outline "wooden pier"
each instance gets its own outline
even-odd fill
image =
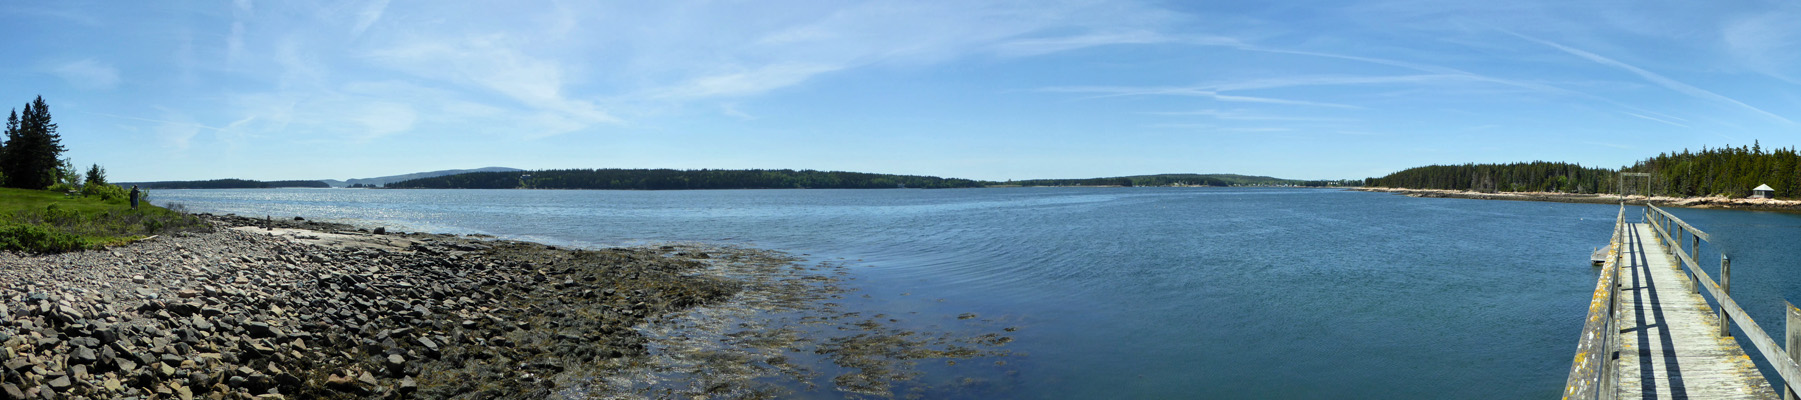
[[[1796,399],[1792,391],[1786,395],[1771,386],[1733,336],[1732,326],[1753,343],[1758,355],[1771,363],[1782,381],[1792,382],[1801,377],[1801,364],[1796,363],[1795,350],[1801,350],[1801,309],[1787,305],[1786,346],[1779,346],[1729,297],[1731,260],[1722,254],[1718,284],[1694,259],[1701,243],[1711,239],[1706,233],[1655,207],[1645,207],[1643,223],[1626,222],[1627,209],[1623,204],[1615,225],[1612,251],[1603,265],[1564,394],[1564,399]],[[1708,297],[1721,306],[1717,310],[1709,306]]]

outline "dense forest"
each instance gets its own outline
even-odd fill
[[[995,184],[1027,186],[1308,186],[1317,187],[1345,185],[1350,186],[1362,183],[1356,180],[1344,181],[1329,181],[1323,180],[1311,181],[1282,179],[1264,176],[1251,176],[1231,174],[1160,174],[1101,178],[1077,179],[1038,179],[1003,182],[995,182]]]
[[[1627,191],[1648,186],[1653,194],[1680,197],[1708,196],[1745,197],[1759,184],[1766,184],[1775,190],[1776,198],[1788,198],[1801,197],[1801,190],[1795,186],[1801,183],[1801,157],[1794,148],[1780,148],[1768,151],[1755,144],[1748,147],[1728,147],[1662,154],[1636,163],[1624,171],[1651,173],[1649,181],[1636,181],[1629,177],[1626,183]]]
[[[236,179],[218,179],[216,180],[194,181],[168,181],[119,183],[123,186],[137,186],[144,189],[255,189],[278,188],[330,188],[325,182],[313,180],[263,181]]]
[[[566,169],[519,172],[479,172],[418,179],[389,183],[386,188],[491,189],[616,189],[639,190],[725,189],[842,188],[968,188],[985,186],[980,182],[964,179],[950,179],[937,177],[808,170],[722,170],[626,169]]]
[[[1623,182],[1626,193],[1679,197],[1720,196],[1738,198],[1750,195],[1753,188],[1765,184],[1773,187],[1777,198],[1801,198],[1801,154],[1793,148],[1763,149],[1759,143],[1748,146],[1703,149],[1697,152],[1664,153],[1635,163],[1621,171],[1632,173],[1649,173],[1650,177],[1626,177]],[[1365,186],[1404,188],[1466,190],[1484,192],[1522,192],[1531,191],[1577,193],[1618,193],[1620,175],[1613,169],[1583,167],[1579,164],[1548,162],[1531,163],[1440,165],[1411,168],[1384,177],[1365,179]]]
[[[1526,163],[1492,164],[1436,165],[1411,168],[1382,177],[1365,179],[1364,185],[1374,187],[1464,190],[1483,192],[1552,192],[1575,193],[1613,193],[1617,175],[1612,169],[1582,167],[1578,164],[1539,161]]]

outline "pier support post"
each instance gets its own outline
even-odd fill
[[[1786,309],[1786,337],[1785,344],[1787,356],[1794,360],[1801,361],[1801,310],[1791,303],[1785,301]],[[1801,400],[1795,389],[1797,382],[1785,382],[1784,393],[1784,400]]]
[[[1719,282],[1722,296],[1729,297],[1730,283],[1730,258],[1723,254],[1721,256],[1721,277]],[[1718,309],[1718,317],[1720,325],[1720,337],[1731,337],[1731,320],[1722,300],[1715,299],[1722,304]]]

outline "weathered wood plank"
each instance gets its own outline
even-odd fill
[[[1687,254],[1680,252],[1676,252],[1684,266],[1701,288],[1705,288],[1714,299],[1725,316],[1739,326],[1746,338],[1752,342],[1753,346],[1772,366],[1784,381],[1801,381],[1801,364],[1788,357],[1781,347],[1731,298],[1727,292],[1708,275],[1706,271],[1697,267],[1698,263]],[[1673,222],[1681,221],[1672,217]],[[1723,326],[1717,329],[1729,329]]]
[[[1719,319],[1701,296],[1683,285],[1688,279],[1678,262],[1689,255],[1677,250],[1673,256],[1665,250],[1664,243],[1677,243],[1650,224],[1633,224],[1636,239],[1624,245],[1628,261],[1622,263],[1621,283],[1627,287],[1619,294],[1623,311],[1620,326],[1626,334],[1621,335],[1619,398],[1728,398],[1767,399],[1777,398],[1777,394],[1732,338],[1719,336]],[[1700,286],[1708,287],[1712,279],[1697,275]]]

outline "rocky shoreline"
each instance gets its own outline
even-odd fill
[[[1492,193],[1454,190],[1363,187],[1350,190],[1399,194],[1413,197],[1529,201],[1604,204],[1618,204],[1623,201],[1630,205],[1654,204],[1663,207],[1702,208],[1774,211],[1801,211],[1801,201],[1792,200],[1733,198],[1716,196],[1702,197],[1626,196],[1543,192],[1498,192]]]
[[[778,342],[701,351],[681,347],[692,336],[707,336],[707,329],[667,333],[645,328],[653,321],[720,321],[695,318],[705,304],[721,310],[779,309],[791,315],[836,313],[819,299],[837,297],[830,274],[798,266],[792,257],[769,251],[693,244],[587,250],[478,237],[360,230],[341,224],[204,215],[214,227],[213,231],[166,235],[111,249],[44,256],[0,253],[0,322],[0,398],[533,398],[718,396],[777,397],[796,385],[757,383],[770,375],[796,375],[804,388],[809,377],[806,366],[784,365],[784,351],[805,348],[851,370],[832,378],[840,391],[892,398],[891,381],[907,378],[906,367],[923,358],[999,357],[1008,338],[997,336],[922,335],[852,318],[811,318],[841,331],[861,325],[860,340],[875,340],[879,345],[847,349],[826,337],[809,346]],[[652,377],[679,369],[689,378],[674,385],[647,384],[629,377]],[[781,337],[782,332],[742,322],[736,329],[769,333],[763,339]],[[738,358],[679,360],[682,354],[735,354]],[[760,336],[715,328],[715,335]]]

